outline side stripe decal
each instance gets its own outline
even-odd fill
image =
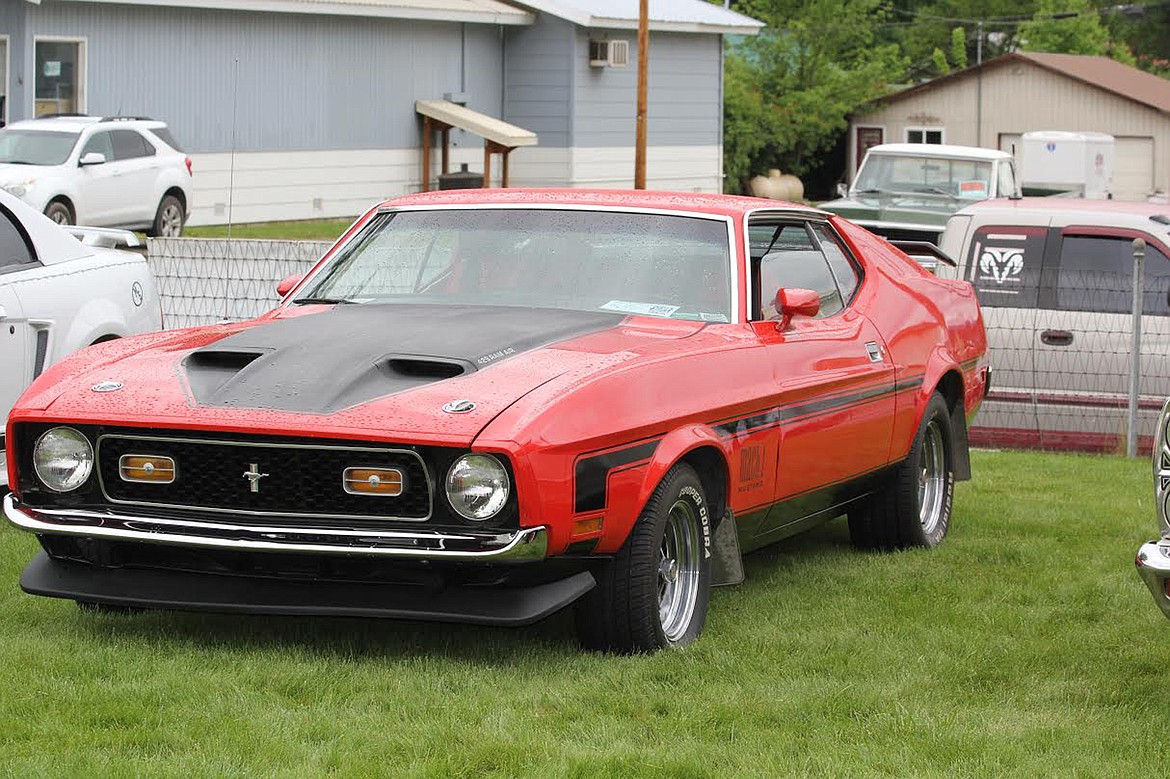
[[[650,459],[657,448],[660,438],[585,458],[577,460],[575,472],[575,501],[574,512],[579,513],[604,509],[606,502],[606,485],[608,474],[612,470]]]

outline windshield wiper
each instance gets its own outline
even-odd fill
[[[338,304],[354,304],[354,301],[346,299],[323,297],[302,297],[293,300],[293,304],[323,304],[327,305]]]

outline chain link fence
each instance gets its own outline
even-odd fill
[[[1129,390],[1132,348],[1132,278],[1123,274],[1079,272],[1048,280],[1036,278],[1032,295],[997,298],[980,291],[990,348],[992,390],[970,431],[973,445],[1125,452],[1127,447]],[[151,239],[148,246],[149,260],[159,287],[167,329],[250,319],[266,312],[277,304],[276,285],[284,276],[308,271],[332,244],[324,241],[181,239]],[[1161,401],[1170,394],[1170,277],[1146,274],[1142,293],[1141,392],[1138,401],[1138,448],[1149,451]]]
[[[296,241],[245,239],[152,238],[148,240],[148,259],[159,289],[166,329],[174,329],[249,319],[271,310],[277,303],[276,287],[280,280],[291,274],[307,272],[332,244],[327,241]]]

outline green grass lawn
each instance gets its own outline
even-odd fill
[[[289,777],[312,776],[662,776],[1108,777],[1159,776],[1170,762],[1163,740],[1170,729],[1170,627],[1133,571],[1133,552],[1156,532],[1148,460],[977,451],[974,481],[958,485],[951,536],[939,549],[886,555],[853,552],[841,521],[746,558],[747,582],[714,592],[706,633],[689,650],[644,657],[610,657],[578,651],[568,613],[522,631],[338,619],[255,618],[154,613],[120,617],[81,612],[71,603],[22,595],[15,582],[36,541],[6,525],[0,531],[0,772],[7,776]]]
[[[336,240],[354,222],[355,218],[330,219],[239,224],[232,226],[230,233],[232,238],[251,238],[293,240]],[[202,238],[226,238],[229,233],[227,225],[184,227],[183,237]]]

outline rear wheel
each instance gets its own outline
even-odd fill
[[[54,222],[60,225],[72,225],[76,222],[71,209],[66,203],[60,200],[54,200],[48,204],[44,212],[46,216]]]
[[[185,213],[181,202],[175,195],[165,195],[160,203],[152,227],[150,235],[160,237],[180,237],[185,223]]]
[[[907,458],[895,468],[887,483],[864,504],[850,511],[848,517],[851,541],[860,548],[898,549],[913,547],[935,547],[944,539],[949,529],[954,484],[953,439],[949,410],[943,397],[937,393],[931,398]]]
[[[582,644],[590,649],[623,653],[652,652],[665,648],[686,646],[700,634],[705,623],[710,591],[710,515],[701,483],[691,466],[680,463],[671,469],[656,488],[620,553],[596,574],[599,585],[578,603],[576,613],[578,634]]]

